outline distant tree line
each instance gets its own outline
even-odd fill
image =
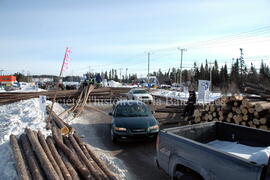
[[[243,60],[237,59],[230,66],[230,67],[226,64],[219,67],[217,60],[216,59],[211,67],[207,60],[198,66],[195,62],[193,68],[189,70],[185,69],[182,72],[182,81],[185,85],[190,86],[196,87],[199,80],[210,80],[210,73],[212,73],[212,82],[213,88],[218,89],[227,90],[233,88],[237,90],[242,88],[245,82],[253,83],[255,84],[260,83],[268,87],[270,86],[270,69],[268,65],[262,61],[261,62],[259,69],[256,69],[252,62],[250,68],[248,68]],[[151,74],[157,77],[160,83],[171,84],[179,81],[180,73],[180,69],[173,68],[168,70],[169,71],[164,73],[160,70]]]
[[[182,81],[184,85],[192,87],[196,89],[197,88],[198,80],[210,80],[210,74],[212,74],[212,85],[215,90],[223,90],[225,91],[230,90],[231,93],[234,89],[236,91],[242,88],[244,83],[247,82],[256,84],[258,83],[262,84],[267,87],[270,87],[270,70],[269,66],[262,60],[259,68],[255,67],[252,62],[248,69],[243,58],[238,58],[233,61],[233,63],[228,65],[226,64],[219,65],[216,59],[212,65],[206,59],[204,63],[198,64],[194,62],[193,68],[189,69],[182,69]],[[172,67],[166,72],[162,72],[161,69],[150,74],[152,76],[156,76],[160,84],[166,84],[171,85],[174,83],[179,83],[180,69]],[[103,79],[112,80],[124,83],[138,83],[138,77],[136,73],[132,74],[127,74],[123,73],[120,78],[120,75],[115,68],[110,70],[99,73],[100,75]],[[31,78],[20,73],[16,73],[14,74],[19,82],[26,82],[31,81]],[[78,76],[65,76],[62,81],[76,81],[78,82],[82,79]],[[34,75],[30,77],[37,78],[52,78],[56,80],[57,78],[56,76],[48,75]],[[89,71],[86,75],[87,79],[95,77],[98,73],[90,73]]]

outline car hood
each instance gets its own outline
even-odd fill
[[[123,127],[129,129],[140,129],[147,128],[151,126],[153,126],[157,124],[157,122],[154,117],[148,116],[146,117],[115,117],[114,120],[115,126],[119,127]]]

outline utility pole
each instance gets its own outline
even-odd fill
[[[126,83],[128,81],[128,77],[127,74],[128,68],[126,68],[126,76],[125,74]]]
[[[149,78],[150,74],[150,52],[147,53],[148,57],[148,73],[147,75],[148,87],[150,83],[150,76]]]
[[[182,83],[182,66],[183,56],[183,52],[188,50],[185,49],[183,48],[179,48],[177,49],[181,51],[180,67],[180,74],[179,79],[180,77],[179,82],[180,86]]]
[[[215,64],[210,62],[209,64],[210,66],[210,83],[211,81],[210,87],[210,91],[212,91],[212,89],[213,85],[211,84],[213,84],[212,81],[212,64]]]

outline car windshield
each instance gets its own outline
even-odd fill
[[[137,104],[134,104],[130,105],[118,105],[115,112],[115,116],[118,117],[138,117],[147,116],[149,115],[149,111],[147,107],[144,105]]]
[[[135,90],[134,89],[133,94],[144,94],[149,93],[145,90]]]

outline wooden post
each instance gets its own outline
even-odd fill
[[[55,160],[59,166],[63,174],[65,180],[72,180],[71,175],[70,176],[69,172],[61,158],[61,157],[57,151],[55,146],[54,145],[53,141],[51,137],[47,137],[46,140],[47,143],[50,149]]]
[[[49,148],[44,136],[39,130],[38,133],[38,137],[39,141],[45,152],[48,158],[52,164],[52,165],[56,171],[59,176],[60,179],[64,179],[62,172],[58,165],[58,164],[54,158],[50,149]]]
[[[46,175],[48,179],[53,180],[60,180],[60,179],[57,173],[53,167],[47,156],[39,142],[36,136],[33,132],[33,131],[27,128],[26,129],[26,133],[28,137],[30,142],[31,142],[32,147],[37,156],[42,167],[43,168]]]
[[[28,172],[27,168],[24,161],[23,156],[21,151],[17,140],[15,135],[11,134],[10,137],[10,141],[11,147],[13,151],[14,156],[16,163],[16,168],[18,175],[21,180],[29,180],[31,179]]]
[[[57,136],[53,136],[54,140],[55,140],[56,144],[64,153],[70,161],[78,171],[84,179],[87,179],[92,180],[93,178],[89,171],[80,161],[76,153],[75,153],[68,148]]]

